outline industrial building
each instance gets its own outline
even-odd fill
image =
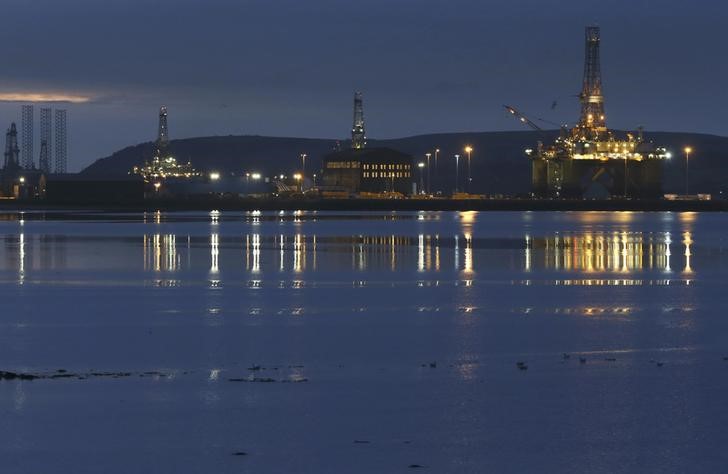
[[[599,197],[618,196],[648,198],[660,197],[662,193],[662,162],[670,156],[665,148],[655,146],[643,138],[642,129],[623,138],[617,138],[615,133],[607,129],[600,66],[600,31],[598,27],[587,27],[583,83],[580,95],[581,111],[579,122],[570,131],[564,126],[558,139],[552,144],[546,147],[540,141],[535,149],[527,149],[526,154],[532,161],[532,188],[534,195],[548,197]],[[506,106],[509,112],[534,129],[541,129],[512,107]]]
[[[354,106],[353,123],[351,133],[351,150],[338,150],[323,157],[323,184],[320,189],[324,192],[334,192],[350,194],[366,194],[397,193],[405,196],[412,192],[414,158],[407,154],[388,148],[366,148],[366,138],[362,92],[356,92],[354,98]]]
[[[331,153],[323,158],[323,183],[322,190],[343,191],[351,194],[360,193],[386,193],[391,192],[407,195],[412,193],[413,173],[413,166],[414,158],[410,155],[388,148],[364,148],[347,150]]]

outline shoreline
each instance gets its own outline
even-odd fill
[[[29,201],[10,201],[0,202],[0,211],[89,210],[116,212],[183,211],[251,211],[255,210],[266,211],[288,210],[317,211],[519,211],[624,211],[649,212],[728,212],[728,201],[718,200],[691,200],[679,201],[657,200],[560,200],[538,199],[265,199],[237,199],[213,198],[209,199],[158,199],[135,202],[120,202],[98,201],[87,202]]]

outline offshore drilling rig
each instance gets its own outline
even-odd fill
[[[599,55],[600,31],[598,27],[587,27],[583,86],[580,94],[581,112],[579,122],[570,130],[562,127],[561,134],[552,145],[546,146],[539,142],[536,150],[527,149],[526,154],[532,161],[532,190],[535,196],[580,198],[595,195],[624,196],[643,198],[656,198],[662,195],[662,166],[664,159],[671,157],[664,147],[656,147],[650,142],[644,141],[641,128],[637,133],[627,133],[626,138],[618,139],[606,126]],[[535,124],[511,107],[505,107],[524,123],[534,128],[538,128]]]

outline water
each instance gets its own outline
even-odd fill
[[[728,358],[726,215],[685,213],[300,213],[176,213],[124,214],[54,213],[0,214],[0,369],[45,376],[35,380],[0,380],[0,471],[11,473],[52,472],[94,473],[165,472],[337,473],[408,472],[417,464],[429,472],[716,472],[726,469]]]

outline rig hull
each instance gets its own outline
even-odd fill
[[[601,198],[613,196],[627,196],[631,198],[658,198],[662,196],[663,161],[656,159],[639,161],[631,160],[599,160],[577,159],[549,160],[536,158],[532,160],[532,188],[534,195],[542,197],[585,198]]]

